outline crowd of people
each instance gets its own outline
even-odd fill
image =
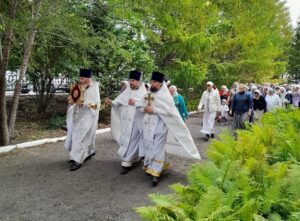
[[[121,175],[127,174],[137,162],[143,162],[143,169],[151,178],[151,185],[156,186],[163,171],[168,168],[167,153],[191,159],[201,160],[199,152],[185,123],[189,115],[183,97],[179,94],[175,85],[170,85],[163,73],[153,71],[150,80],[151,84],[145,84],[142,79],[141,71],[130,71],[127,81],[123,81],[120,93],[115,99],[105,99],[105,105],[111,108],[111,128],[112,136],[119,146],[118,153],[121,159]],[[227,123],[229,116],[233,117],[233,129],[244,129],[246,121],[253,122],[258,121],[264,113],[289,104],[299,108],[300,92],[298,86],[286,85],[278,86],[269,84],[263,85],[246,85],[235,82],[230,89],[223,85],[219,91],[212,81],[208,81],[205,90],[202,95],[198,107],[198,111],[204,111],[203,118],[203,126],[200,132],[204,135],[203,139],[207,141],[215,137],[214,130],[215,120],[219,121],[222,125]],[[100,105],[99,84],[91,80],[92,72],[87,69],[80,69],[80,82],[71,89],[67,114],[67,125],[68,133],[64,146],[70,155],[70,171],[75,171],[81,168],[84,163],[95,155],[95,139]]]
[[[233,130],[245,128],[245,122],[253,123],[259,121],[264,113],[273,111],[278,108],[283,108],[288,106],[292,106],[298,108],[300,107],[300,89],[299,85],[292,85],[288,84],[278,85],[267,83],[263,85],[255,84],[239,84],[238,82],[234,82],[229,90],[225,84],[219,89],[211,82],[207,82],[207,89],[202,96],[198,107],[198,111],[204,110],[203,121],[203,127],[201,131],[204,135],[204,140],[207,141],[214,136],[214,124],[217,115],[217,119],[222,125],[228,121],[229,117],[233,117]]]

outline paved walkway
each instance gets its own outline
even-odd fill
[[[140,166],[138,166],[128,174],[124,176],[119,175],[120,167],[120,161],[117,155],[117,145],[112,139],[110,132],[97,136],[96,142],[97,146],[97,155],[91,160],[86,163],[80,170],[73,172],[69,172],[68,155],[63,148],[63,143],[48,144],[28,149],[14,151],[6,155],[0,157],[0,221],[7,221],[120,221],[125,221],[140,220],[138,216],[134,213],[134,208],[150,204],[147,195],[154,192],[166,193],[170,191],[168,185],[177,182],[186,183],[185,174],[193,161],[172,156],[168,158],[172,166],[170,170],[163,174],[157,187],[150,187],[150,183],[151,179],[145,175]],[[199,114],[191,116],[187,123],[195,142],[201,153],[205,159],[205,151],[207,143],[201,141],[201,136],[199,132],[201,125],[201,118]],[[217,133],[220,132],[221,127],[217,126]]]

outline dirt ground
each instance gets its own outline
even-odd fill
[[[59,113],[59,114],[51,112],[43,113],[40,114],[35,112],[31,113],[24,112],[26,113],[19,114],[16,124],[14,135],[14,137],[12,140],[12,144],[16,144],[30,141],[35,140],[47,138],[53,138],[65,136],[67,134],[65,130],[61,129],[61,126],[66,128],[65,120],[62,121],[60,126],[59,125],[55,128],[50,129],[49,126],[51,118],[54,116],[62,117],[62,119],[66,119],[63,116],[67,113]],[[100,113],[100,117],[98,123],[98,129],[106,128],[110,127],[110,112],[108,108]]]
[[[14,151],[0,157],[0,221],[7,221],[120,221],[127,221],[140,220],[134,209],[140,206],[150,205],[148,194],[155,192],[166,193],[170,191],[168,186],[176,182],[186,183],[186,174],[193,161],[172,156],[167,157],[172,168],[162,175],[158,187],[151,187],[151,179],[145,175],[140,164],[126,175],[120,175],[120,160],[117,154],[117,145],[112,139],[110,132],[96,136],[97,155],[85,164],[79,171],[69,172],[68,153],[63,149],[63,142],[43,145],[27,149]],[[205,151],[208,144],[202,141],[199,131],[201,127],[201,116],[197,114],[190,117],[187,123],[195,142],[203,158],[205,159]],[[215,129],[217,133],[226,128],[218,125]]]

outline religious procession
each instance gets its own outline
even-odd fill
[[[178,93],[176,85],[171,85],[164,74],[156,71],[152,72],[150,84],[144,82],[140,71],[134,70],[129,72],[128,80],[123,82],[120,94],[113,100],[106,98],[104,102],[104,107],[111,107],[111,130],[112,136],[119,146],[118,154],[121,160],[121,175],[125,175],[137,164],[142,162],[145,173],[149,175],[153,186],[157,185],[162,172],[168,169],[167,155],[171,154],[190,159],[201,160],[201,156],[185,123],[189,115],[183,97]],[[229,122],[229,115],[232,119],[232,130],[245,129],[247,124],[258,122],[264,113],[273,111],[277,108],[284,108],[289,104],[299,108],[300,101],[300,92],[298,86],[292,87],[288,85],[278,86],[266,84],[262,86],[253,84],[247,85],[234,82],[230,90],[224,84],[219,91],[212,81],[208,81],[206,85],[207,89],[202,94],[198,107],[198,112],[203,112],[203,126],[200,131],[203,135],[203,140],[208,141],[215,138],[214,125],[216,121],[223,125]],[[79,84],[73,85],[69,97],[69,107],[67,113],[67,123],[68,133],[65,143],[65,148],[70,154],[70,171],[75,171],[81,168],[85,161],[89,160],[96,154],[95,141],[99,110],[101,106],[98,83],[91,80],[92,76],[92,71],[88,69],[80,69],[79,78]]]
[[[182,97],[178,97],[175,86],[168,88],[166,79],[163,73],[157,72],[153,72],[151,78],[151,83],[147,89],[142,79],[142,73],[139,71],[130,71],[126,88],[113,100],[105,99],[105,106],[111,106],[111,129],[114,140],[118,143],[119,147],[118,153],[121,159],[121,174],[124,175],[128,173],[135,163],[143,162],[143,168],[148,175],[152,177],[152,185],[156,186],[159,180],[160,174],[169,167],[167,159],[167,154],[172,154],[192,159],[201,160],[200,155],[195,145],[192,137],[184,121],[189,116]],[[75,171],[82,167],[83,163],[91,158],[96,154],[95,145],[96,128],[100,105],[100,101],[98,83],[91,80],[92,74],[91,70],[87,69],[81,69],[79,75],[79,84],[73,85],[69,98],[69,106],[67,116],[67,122],[68,134],[65,143],[65,148],[70,154],[70,171]],[[176,106],[174,101],[173,96],[177,99]],[[183,114],[178,111],[184,110]]]
[[[208,221],[300,221],[300,7],[300,0],[146,0],[2,0],[0,6],[0,221]]]

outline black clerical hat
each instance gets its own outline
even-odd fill
[[[92,74],[91,70],[87,69],[80,69],[80,77],[91,78]]]
[[[153,80],[157,81],[161,83],[163,83],[165,78],[163,73],[158,72],[154,71],[153,73],[152,71],[152,75],[151,80]]]
[[[141,72],[140,72],[136,70],[132,71],[130,71],[129,75],[129,79],[134,79],[138,81],[140,80],[141,76]]]

